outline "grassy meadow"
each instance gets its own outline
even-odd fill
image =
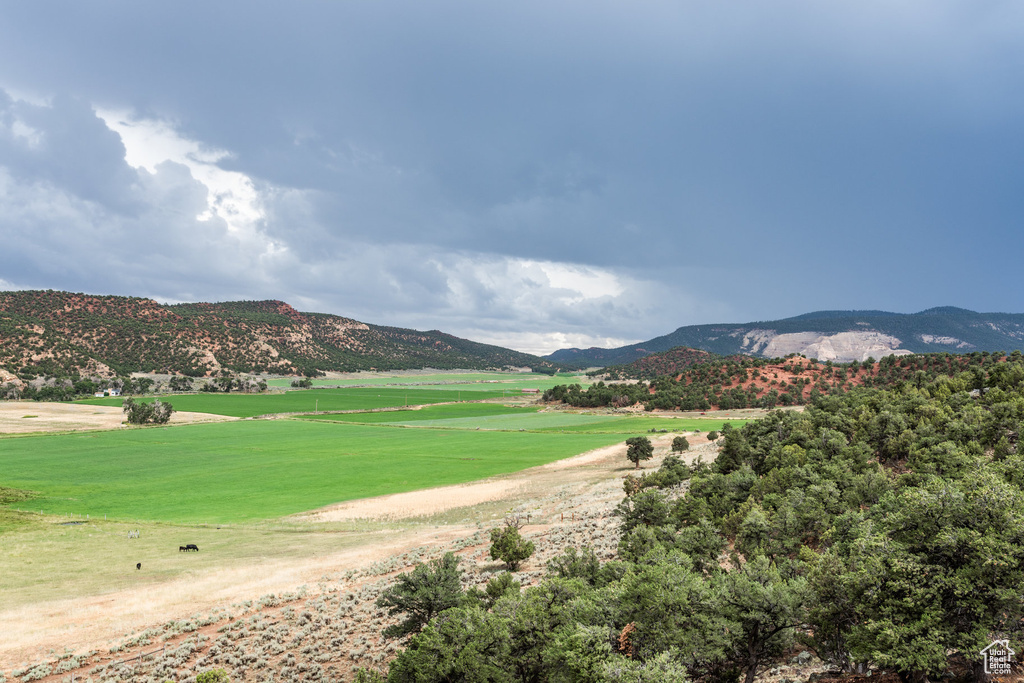
[[[428,405],[416,409],[319,415],[303,415],[301,419],[312,419],[350,423],[369,424],[409,424],[456,418],[483,418],[502,415],[536,415],[541,409],[535,406],[515,406],[498,403],[469,402],[463,403]]]
[[[621,434],[555,434],[458,430],[421,430],[298,420],[264,420],[18,438],[0,441],[0,469],[5,487],[39,492],[39,496],[14,506],[48,513],[188,523],[241,522],[276,518],[340,501],[465,482],[539,465],[623,440]]]
[[[666,430],[672,432],[719,430],[727,422],[739,427],[747,420],[735,420],[692,418],[676,418],[623,415],[591,414],[566,411],[540,412],[540,408],[468,403],[425,407],[418,410],[404,410],[368,413],[353,413],[338,415],[305,415],[303,419],[335,422],[452,429],[492,430],[636,435],[655,430]]]
[[[185,394],[163,397],[179,411],[197,412],[239,417],[252,417],[275,414],[321,411],[341,411],[368,410],[447,402],[481,400],[519,394],[517,390],[486,388],[478,388],[471,390],[445,389],[401,388],[371,388],[315,389],[268,393],[264,394],[212,393]],[[121,406],[122,398],[92,398],[77,402],[89,405]],[[136,400],[151,401],[153,397]]]
[[[237,422],[37,436],[0,440],[0,486],[37,492],[31,500],[7,508],[23,507],[43,514],[67,514],[176,523],[233,523],[273,519],[342,501],[470,481],[539,465],[654,431],[677,432],[720,429],[725,420],[550,411],[535,407],[464,400],[500,397],[499,392],[481,385],[474,391],[382,387],[302,390],[258,395],[236,394],[193,394],[172,397],[176,409],[240,417],[318,410],[322,413],[297,419],[245,420]],[[90,399],[85,404],[119,405],[122,398]],[[377,411],[381,408],[401,408],[405,403],[423,405],[418,409]],[[362,412],[321,414],[345,410]]]
[[[465,373],[394,373],[363,373],[335,379],[320,378],[311,380],[314,387],[358,387],[381,386],[407,386],[444,389],[451,385],[482,388],[488,384],[509,388],[536,388],[543,390],[559,384],[579,383],[583,385],[590,385],[590,380],[584,375],[562,375],[552,376],[538,373],[478,372]],[[268,379],[268,385],[272,387],[287,388],[291,386],[292,378]]]

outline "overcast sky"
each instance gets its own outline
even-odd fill
[[[373,323],[435,330],[542,354],[567,346],[615,346],[664,334],[681,325],[775,319],[821,309],[880,309],[909,313],[945,304],[985,311],[1024,311],[1024,3],[979,0],[700,2],[330,0],[177,2],[34,0],[0,8],[0,289],[42,288],[151,297],[166,302],[281,298],[301,310],[334,313]]]

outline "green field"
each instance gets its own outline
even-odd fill
[[[716,420],[644,417],[631,417],[615,418],[604,417],[583,424],[545,427],[538,431],[556,431],[564,433],[623,434],[630,434],[647,432],[652,430],[674,432],[698,431],[705,432],[721,429],[724,424],[728,423],[738,427],[744,425],[748,420]]]
[[[303,419],[311,419],[354,423],[453,429],[526,431],[547,431],[584,433],[635,434],[658,430],[673,432],[719,430],[726,421],[740,427],[745,421],[739,420],[693,420],[650,417],[617,417],[572,413],[547,413],[527,412],[451,417],[435,419],[409,411],[338,415],[303,416]]]
[[[368,373],[342,379],[311,379],[315,387],[409,386],[445,388],[446,384],[472,385],[500,383],[520,387],[546,389],[558,384],[577,383],[589,385],[589,379],[581,375],[565,375],[551,376],[538,373],[477,372],[471,373],[386,374]],[[292,378],[268,379],[269,387],[291,387]]]
[[[49,513],[174,522],[240,522],[275,518],[346,500],[470,481],[539,465],[623,440],[621,434],[553,434],[442,429],[426,430],[294,420],[254,421],[19,438],[0,441],[0,485],[39,492],[42,496],[12,506]]]
[[[301,390],[264,394],[226,394],[208,393],[175,395],[161,398],[171,403],[176,411],[197,412],[239,417],[250,417],[280,413],[298,413],[320,411],[364,410],[465,400],[479,400],[491,398],[501,398],[506,394],[519,393],[508,390],[489,388],[494,385],[479,385],[484,388],[467,391],[455,389],[389,388],[358,388]],[[77,401],[81,404],[115,406],[122,405],[122,398],[95,398]],[[139,400],[151,401],[151,397]]]
[[[624,415],[590,414],[571,411],[540,412],[539,407],[521,407],[482,403],[461,403],[428,406],[415,410],[409,410],[323,415],[304,415],[302,419],[349,423],[458,429],[550,431],[583,433],[636,434],[647,432],[653,429],[679,432],[720,430],[726,422],[740,427],[747,419],[731,419],[679,418]]]
[[[499,403],[446,403],[437,405],[428,405],[418,409],[319,415],[302,415],[302,419],[309,419],[362,424],[413,424],[425,421],[431,421],[455,418],[481,418],[502,415],[535,415],[541,408],[528,406],[512,406]]]

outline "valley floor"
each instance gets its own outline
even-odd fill
[[[288,680],[348,680],[357,666],[383,666],[397,648],[379,636],[388,619],[373,602],[398,573],[448,550],[458,551],[470,585],[481,585],[504,567],[488,557],[488,531],[512,510],[530,517],[524,533],[539,549],[516,576],[526,584],[541,578],[547,561],[568,546],[591,546],[602,559],[610,559],[616,547],[618,520],[611,513],[622,497],[622,478],[633,470],[622,444],[531,469],[470,484],[346,503],[260,528],[225,528],[207,533],[247,535],[246,545],[266,540],[266,555],[254,560],[249,552],[217,560],[213,545],[189,557],[204,560],[192,572],[166,580],[145,576],[147,567],[125,577],[123,589],[54,601],[40,595],[0,610],[0,675],[46,681],[83,680],[181,680],[207,668],[224,667],[235,681]],[[714,459],[717,447],[698,434],[686,459]],[[656,456],[644,469],[654,469],[668,452],[672,434],[655,438]]]

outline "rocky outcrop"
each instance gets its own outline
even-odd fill
[[[911,351],[899,348],[902,342],[897,338],[874,331],[852,331],[828,335],[820,335],[813,332],[793,333],[776,335],[766,345],[761,354],[765,357],[782,357],[794,353],[825,361],[830,360],[839,362],[864,361],[869,357],[878,358],[890,355],[910,355]]]
[[[742,333],[741,349],[743,353],[757,354],[763,350],[778,334],[773,330],[761,329],[754,329],[745,332],[741,331],[736,332],[731,336],[738,336]]]
[[[936,344],[947,345],[956,349],[972,349],[973,345],[954,337],[944,336],[939,336],[928,334],[922,334],[918,336],[925,344]]]

